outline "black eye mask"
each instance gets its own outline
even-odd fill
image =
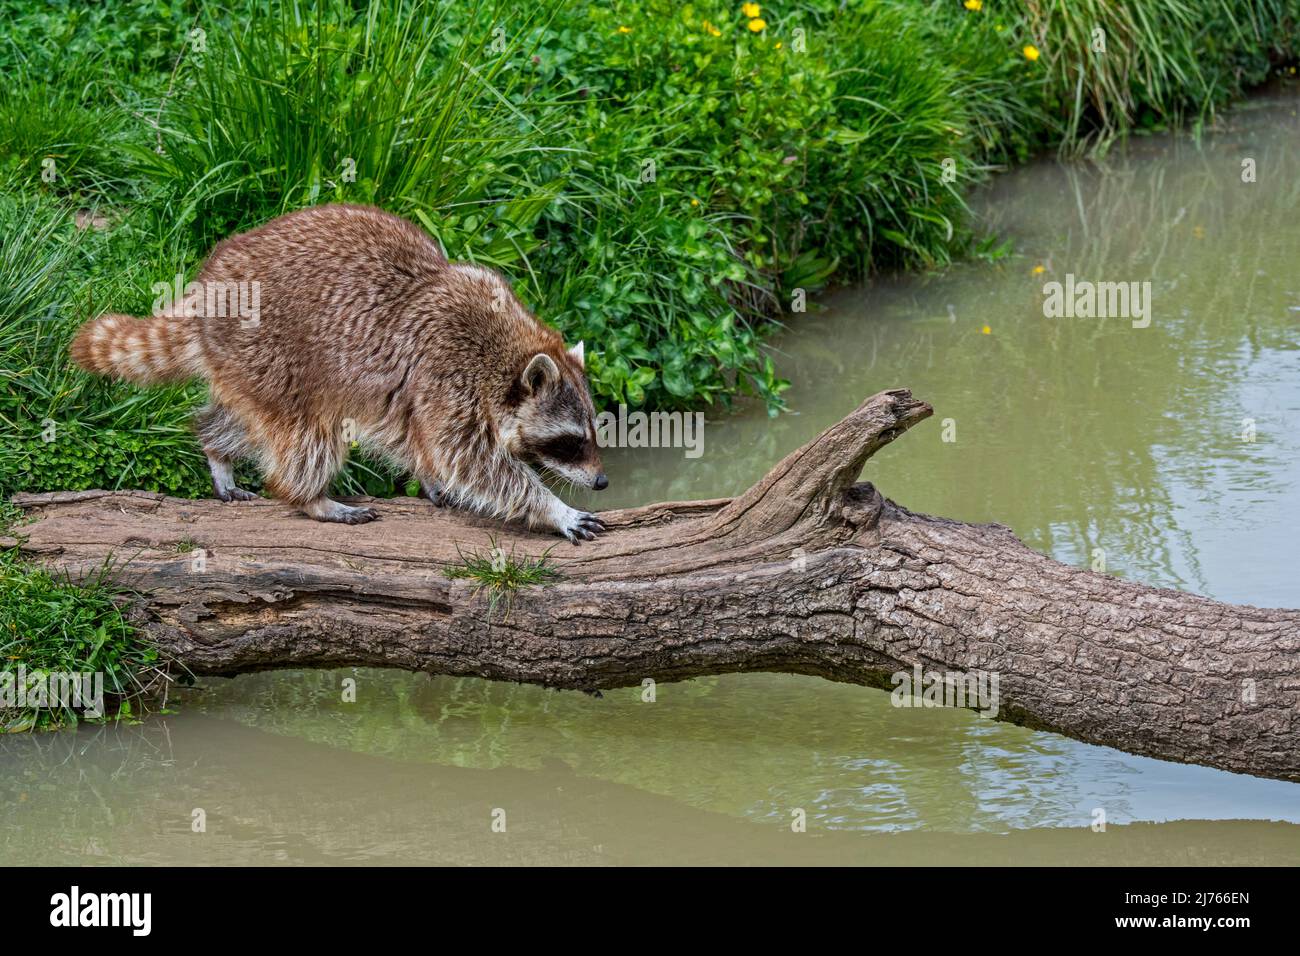
[[[558,462],[568,463],[580,460],[584,455],[586,441],[582,437],[571,435],[564,435],[544,441],[537,449],[538,455]]]

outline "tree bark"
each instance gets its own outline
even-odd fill
[[[882,392],[775,466],[757,485],[735,499],[658,504],[601,514],[611,531],[582,547],[406,498],[377,502],[383,520],[358,527],[317,523],[272,500],[229,503],[183,500],[139,491],[59,493],[14,496],[35,521],[19,529],[24,553],[77,578],[114,560],[118,581],[136,591],[134,614],[159,649],[195,673],[222,675],[285,667],[381,666],[593,690],[737,671],[781,671],[882,687],[896,683],[891,674],[983,674],[997,677],[997,717],[1138,754],[1300,781],[1300,611],[1236,606],[1067,566],[1026,548],[1004,526],[969,524],[911,513],[857,479],[868,456],[933,412],[904,389]],[[493,613],[473,581],[447,579],[443,570],[471,552],[485,553],[493,541],[508,554],[538,556],[547,550],[563,577],[552,585],[521,590]]]

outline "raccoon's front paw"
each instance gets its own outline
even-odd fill
[[[557,523],[557,531],[577,546],[582,540],[591,541],[601,532],[606,530],[606,526],[596,515],[566,507],[565,512]]]

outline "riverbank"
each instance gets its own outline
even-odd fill
[[[1046,149],[1100,150],[1118,134],[1207,119],[1226,100],[1292,62],[1299,3],[1084,4],[840,2],[809,0],[785,5],[556,2],[525,14],[508,7],[372,3],[357,14],[346,4],[238,3],[223,9],[133,3],[83,10],[4,0],[7,37],[0,59],[15,88],[0,112],[0,230],[7,238],[0,276],[6,299],[0,341],[0,427],[22,438],[0,458],[0,492],[127,486],[193,496],[207,493],[207,474],[186,421],[201,388],[138,390],[91,380],[65,363],[66,340],[87,314],[107,308],[146,314],[154,283],[190,275],[215,241],[295,207],[330,201],[374,202],[421,222],[456,256],[502,268],[524,299],[571,340],[585,340],[597,401],[660,408],[707,407],[750,392],[778,410],[787,374],[763,347],[774,317],[795,326],[809,297],[829,281],[847,282],[880,268],[932,268],[969,253],[994,258],[1005,252],[969,232],[963,193],[992,170]],[[353,489],[391,495],[397,477],[363,465],[350,472]],[[46,421],[58,423],[60,441],[43,441]],[[77,228],[98,214],[102,228]]]

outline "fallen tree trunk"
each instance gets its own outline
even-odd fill
[[[980,673],[997,677],[997,717],[1139,754],[1300,781],[1300,611],[1235,606],[1066,566],[1024,547],[1007,528],[915,515],[857,480],[867,457],[933,411],[904,389],[880,393],[780,463],[750,490],[736,499],[660,504],[601,514],[611,531],[578,549],[562,542],[550,554],[564,577],[555,585],[518,592],[509,611],[492,614],[472,581],[448,579],[444,569],[494,541],[508,554],[538,556],[555,540],[405,498],[380,503],[383,520],[358,527],[317,523],[270,499],[241,503],[181,500],[144,492],[85,492],[14,496],[35,521],[21,529],[25,553],[75,576],[96,571],[113,555],[122,582],[138,591],[139,620],[160,649],[198,674],[230,675],[263,669],[312,666],[381,666],[591,690],[737,671],[781,671],[888,688],[897,672]]]

